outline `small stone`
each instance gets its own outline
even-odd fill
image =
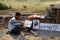
[[[4,40],[3,38],[2,40]]]
[[[53,35],[51,38],[52,39],[54,39]]]

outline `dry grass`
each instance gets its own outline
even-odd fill
[[[11,1],[5,2],[1,2],[3,3],[9,5],[7,6],[11,5],[13,9],[11,10],[20,11],[26,13],[26,12],[29,13],[45,13],[45,11],[46,7],[50,8],[50,4],[52,3],[56,3],[54,2],[43,2],[35,0],[31,0],[33,1],[23,2]],[[25,5],[27,8],[22,7]]]

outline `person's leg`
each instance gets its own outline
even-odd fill
[[[27,28],[27,32],[30,32],[30,28],[27,27],[26,30]]]
[[[15,35],[19,35],[20,33],[20,29],[17,27],[16,27],[10,31],[10,34]]]

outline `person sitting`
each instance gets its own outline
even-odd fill
[[[20,27],[18,23],[19,18],[20,19],[21,14],[22,13],[16,12],[15,16],[11,18],[11,19],[8,24],[8,30],[7,34],[18,35],[20,34],[21,28],[22,28],[24,27]]]

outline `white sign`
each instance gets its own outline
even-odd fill
[[[60,31],[60,24],[56,24],[50,23],[40,23],[40,21],[38,20],[33,20],[33,25],[33,29],[43,30],[47,30],[56,31]],[[25,20],[24,25],[22,26],[27,27],[31,27],[32,23],[32,21],[28,20]]]
[[[36,28],[42,30],[47,30],[56,31],[60,31],[60,24],[56,24],[48,23],[40,23],[40,26],[37,26]],[[33,25],[33,29],[35,29],[34,27]]]
[[[33,20],[33,29],[39,29],[40,23],[40,21],[36,19],[37,20]]]
[[[24,25],[22,26],[27,27],[31,27],[32,23],[33,22],[29,20],[25,20]]]
[[[56,24],[48,23],[40,23],[40,29],[45,30],[49,30],[56,31],[60,31],[60,24]]]

